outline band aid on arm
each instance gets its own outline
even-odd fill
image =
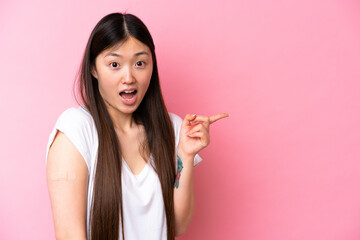
[[[76,177],[75,173],[69,172],[62,172],[58,173],[55,173],[50,176],[50,179],[53,181],[72,181],[76,179]]]

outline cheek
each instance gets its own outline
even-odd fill
[[[142,82],[143,86],[146,86],[146,89],[149,85],[151,80],[152,75],[152,71],[151,71],[145,75]]]
[[[114,85],[111,81],[107,81],[101,80],[99,82],[99,88],[105,89],[103,90],[109,89]]]
[[[104,98],[104,95],[109,95],[115,92],[116,91],[113,91],[117,89],[116,85],[116,81],[112,80],[111,78],[107,78],[103,76],[101,78],[99,75],[98,81],[98,85],[100,93]]]

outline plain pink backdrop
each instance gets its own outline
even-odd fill
[[[48,137],[59,114],[67,108],[76,105],[72,93],[72,85],[90,32],[100,18],[111,12],[124,11],[138,15],[145,23],[154,37],[163,93],[169,110],[183,117],[186,113],[209,114],[228,112],[231,117],[211,125],[211,145],[200,153],[204,160],[195,170],[196,211],[188,232],[179,239],[308,240],[360,240],[360,37],[360,2],[355,0],[253,1],[209,1],[171,0],[141,1],[137,0],[117,1],[48,1],[44,0],[22,1],[1,0],[0,5],[0,106],[1,112],[0,165],[0,239],[54,239],[54,232],[45,174],[45,154]]]

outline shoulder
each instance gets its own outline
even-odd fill
[[[176,114],[174,113],[168,112],[170,113],[168,113],[171,120],[173,124],[174,128],[180,127],[183,121],[183,119]]]
[[[183,119],[176,114],[169,112],[168,113],[173,125],[175,137],[175,142],[176,146],[178,145],[179,141],[180,132]]]
[[[73,107],[66,110],[60,115],[55,125],[55,128],[65,133],[68,137],[72,138],[77,141],[83,145],[88,145],[85,147],[90,147],[94,145],[97,137],[97,133],[95,124],[93,119],[91,115],[88,111],[83,105],[78,107]]]
[[[183,119],[176,114],[169,112],[168,113],[170,118],[174,129],[175,138],[176,142],[176,146],[178,144],[180,131],[182,122],[183,122]]]
[[[48,154],[49,149],[55,139],[56,135],[58,131],[62,132],[70,141],[82,155],[87,164],[90,170],[91,160],[96,152],[98,141],[97,133],[95,125],[92,117],[90,113],[82,106],[77,107],[72,107],[62,112],[58,118],[52,131],[49,137],[49,142],[48,140],[46,159]]]
[[[57,121],[57,124],[67,124],[74,125],[85,124],[89,124],[89,125],[93,124],[93,119],[89,112],[88,111],[84,106],[80,106],[78,107],[73,107],[69,108],[63,112],[62,112]]]

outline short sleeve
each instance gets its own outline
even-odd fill
[[[174,129],[175,133],[175,139],[176,151],[178,146],[179,142],[180,132],[181,125],[183,121],[183,119],[177,115],[173,113],[169,113],[170,118],[173,124]],[[197,153],[194,158],[194,167],[202,161],[202,159]]]
[[[49,149],[55,138],[57,131],[63,132],[67,137],[74,145],[84,159],[87,165],[89,171],[90,171],[91,161],[93,153],[91,149],[94,149],[94,137],[92,136],[94,131],[93,122],[90,114],[82,107],[74,108],[74,107],[68,109],[61,114],[57,120],[53,129],[49,137],[46,154],[46,163],[47,160]]]

